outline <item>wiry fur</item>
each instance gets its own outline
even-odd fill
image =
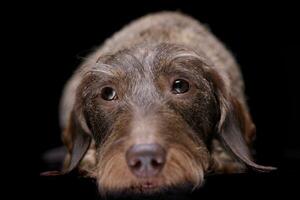
[[[62,98],[60,119],[63,132],[64,142],[68,148],[69,153],[65,166],[66,171],[74,170],[68,166],[75,166],[80,159],[79,168],[98,180],[100,192],[104,193],[114,191],[151,192],[165,188],[190,183],[195,187],[201,185],[205,174],[211,172],[230,173],[244,171],[247,166],[260,170],[268,170],[272,168],[260,166],[252,162],[249,146],[255,133],[255,127],[252,122],[245,102],[243,81],[238,66],[232,56],[226,49],[203,25],[191,18],[179,13],[164,12],[146,16],[128,25],[109,39],[87,59],[75,73],[67,84]],[[167,150],[167,158],[165,166],[159,176],[147,179],[140,179],[134,176],[128,168],[125,158],[125,152],[131,145],[143,143],[158,143]],[[176,96],[170,92],[170,84],[178,78],[183,78],[189,80],[191,87],[188,93]],[[105,101],[99,97],[102,88],[107,85],[116,88],[118,95],[118,100],[111,102]],[[146,181],[150,181],[155,185],[154,189],[145,190],[140,186]],[[89,149],[83,147],[90,142]],[[86,154],[82,159],[81,154]]]

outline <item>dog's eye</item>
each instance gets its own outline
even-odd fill
[[[185,93],[189,90],[190,86],[188,82],[182,79],[178,79],[174,81],[172,87],[172,91],[174,94],[178,94]]]
[[[101,91],[101,96],[104,100],[109,101],[115,100],[117,97],[116,92],[113,88],[109,87],[104,87]]]

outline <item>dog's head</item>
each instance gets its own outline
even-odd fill
[[[202,183],[204,175],[211,171],[225,171],[234,172],[243,170],[248,167],[260,170],[269,170],[270,168],[257,165],[251,159],[248,146],[254,133],[254,127],[248,113],[238,100],[228,90],[226,81],[201,53],[190,50],[182,46],[167,44],[160,44],[155,46],[139,47],[100,57],[94,65],[82,71],[82,80],[77,90],[76,100],[67,130],[71,136],[68,146],[71,153],[69,165],[69,170],[75,168],[84,156],[92,140],[96,148],[95,158],[96,162],[90,173],[96,177],[102,192],[112,191],[153,192],[169,187],[187,184],[191,184],[196,187]]]

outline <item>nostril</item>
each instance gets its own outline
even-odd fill
[[[151,162],[151,166],[154,168],[160,168],[163,163],[162,164],[162,160],[154,159],[152,159]]]
[[[140,160],[136,160],[136,161],[131,163],[130,165],[129,163],[130,167],[131,167],[136,170],[140,169],[142,165],[142,162]]]

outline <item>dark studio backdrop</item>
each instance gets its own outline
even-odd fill
[[[58,123],[58,105],[63,86],[74,70],[91,51],[109,37],[129,22],[148,13],[163,10],[178,10],[190,15],[208,25],[213,33],[232,51],[241,67],[244,76],[248,101],[253,119],[257,127],[257,136],[255,144],[258,163],[278,167],[278,171],[268,174],[253,173],[238,175],[228,175],[207,177],[204,187],[195,191],[186,198],[197,199],[208,199],[212,197],[230,197],[236,199],[242,196],[254,198],[284,195],[290,199],[293,195],[297,194],[300,164],[299,109],[297,93],[299,92],[297,70],[299,66],[298,20],[295,5],[276,3],[264,4],[258,3],[220,4],[216,1],[212,2],[192,1],[163,1],[107,1],[103,3],[93,4],[71,3],[66,5],[50,3],[26,5],[23,9],[21,4],[17,21],[18,25],[14,34],[20,34],[21,45],[18,46],[18,51],[25,55],[21,65],[14,66],[14,70],[18,71],[16,77],[20,81],[15,105],[19,105],[22,101],[22,110],[18,116],[21,123],[12,125],[12,129],[17,133],[19,146],[15,154],[18,158],[18,173],[25,177],[21,182],[17,179],[13,179],[13,186],[21,192],[14,194],[19,195],[27,194],[38,199],[97,199],[96,188],[92,181],[71,176],[63,177],[39,177],[39,172],[49,169],[41,159],[44,152],[50,149],[61,145],[60,134]]]

